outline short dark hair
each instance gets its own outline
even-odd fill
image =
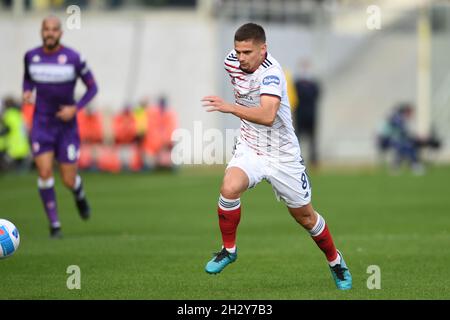
[[[266,42],[266,38],[264,29],[259,25],[254,23],[248,23],[243,25],[236,31],[234,39],[236,41],[240,41],[255,40],[255,41],[264,43]]]

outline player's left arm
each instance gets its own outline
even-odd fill
[[[81,78],[87,90],[83,96],[76,104],[78,110],[84,108],[94,97],[97,94],[98,90],[97,84],[94,77],[92,72],[84,59],[80,57],[80,61],[76,68],[78,76]]]
[[[57,114],[57,117],[64,121],[69,121],[76,116],[77,111],[85,107],[93,98],[98,92],[98,88],[96,82],[92,73],[88,67],[85,60],[80,57],[78,62],[75,67],[78,77],[80,77],[86,87],[86,92],[78,102],[74,105],[63,105]]]

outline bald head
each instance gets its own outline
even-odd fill
[[[51,15],[47,17],[42,21],[41,34],[43,42],[44,49],[50,52],[59,49],[59,44],[62,33],[61,22],[59,18],[55,16]]]
[[[59,28],[57,29],[61,29],[61,21],[58,17],[53,15],[50,15],[43,19],[42,23],[42,27],[43,29],[45,25],[49,25]]]

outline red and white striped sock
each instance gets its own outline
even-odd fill
[[[317,220],[315,225],[309,232],[312,238],[320,249],[323,251],[326,256],[328,263],[332,266],[340,263],[340,257],[338,254],[332,238],[331,234],[325,221],[321,215],[317,213]]]
[[[223,245],[229,252],[234,253],[236,248],[236,233],[239,222],[240,222],[241,210],[240,198],[236,199],[228,199],[220,195],[218,206],[219,225],[222,235]]]

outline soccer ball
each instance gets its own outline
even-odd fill
[[[4,219],[0,219],[0,259],[5,258],[13,254],[17,249],[19,245],[20,241],[20,236],[18,230],[14,225],[14,224],[9,221]]]

